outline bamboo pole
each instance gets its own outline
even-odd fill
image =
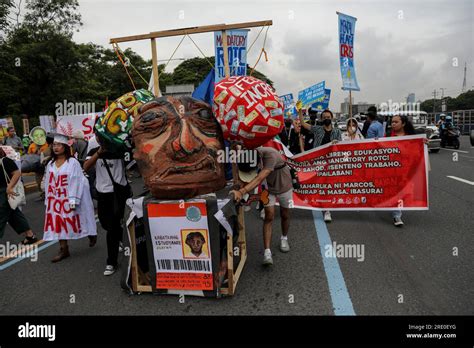
[[[156,97],[162,96],[159,87],[159,78],[158,67],[157,58],[156,39],[154,38],[151,39],[152,59],[152,63],[153,79],[154,93]]]

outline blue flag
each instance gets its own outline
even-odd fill
[[[338,13],[339,33],[339,43],[340,63],[340,67],[343,85],[342,90],[354,90],[359,91],[360,89],[357,81],[354,64],[354,49],[355,23],[357,18],[340,13]]]
[[[192,97],[199,99],[204,101],[212,106],[213,100],[214,90],[214,86],[215,72],[213,68],[209,73],[203,81],[195,90],[192,94]]]

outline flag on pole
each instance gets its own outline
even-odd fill
[[[338,16],[339,30],[339,42],[340,64],[343,85],[342,90],[353,90],[360,91],[356,76],[354,62],[354,48],[355,26],[357,18],[337,12]]]

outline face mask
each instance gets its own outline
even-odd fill
[[[324,119],[323,121],[323,125],[328,126],[332,124],[332,120],[330,119]]]
[[[354,133],[358,130],[357,129],[356,127],[352,127],[350,128],[352,133]]]

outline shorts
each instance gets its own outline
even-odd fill
[[[8,200],[6,193],[6,188],[1,188],[0,191],[0,238],[3,238],[4,233],[7,222],[11,226],[16,233],[19,234],[23,233],[31,229],[28,222],[26,218],[19,208],[12,210],[9,205]]]
[[[284,208],[292,208],[294,207],[293,196],[293,189],[292,189],[280,194],[275,194],[269,193],[269,203],[263,206],[268,207],[270,207],[275,205],[278,198],[279,205]]]

